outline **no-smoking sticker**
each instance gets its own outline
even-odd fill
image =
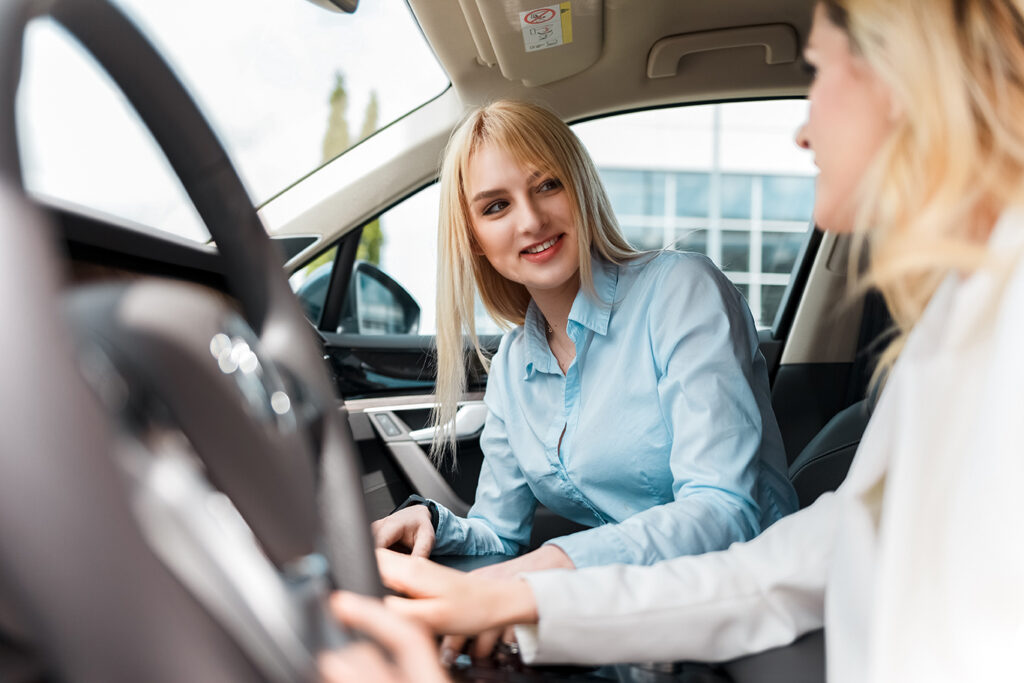
[[[530,52],[554,47],[572,42],[572,28],[570,2],[563,2],[559,4],[542,7],[519,13],[521,29],[523,34],[525,51]]]
[[[545,23],[551,21],[558,14],[553,8],[547,7],[525,13],[524,19],[525,23],[533,26]]]

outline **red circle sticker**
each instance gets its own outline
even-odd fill
[[[542,8],[526,14],[524,21],[529,24],[540,24],[549,21],[555,17],[556,13],[553,9],[547,8]]]

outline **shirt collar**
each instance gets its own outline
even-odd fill
[[[618,266],[595,256],[591,256],[591,270],[596,297],[581,286],[569,314],[569,336],[574,337],[572,328],[574,323],[603,336],[607,331],[618,280]],[[554,374],[559,372],[556,359],[551,351],[546,338],[546,322],[540,310],[531,299],[524,321],[524,333],[526,344],[524,359],[524,380],[530,379],[536,371]]]
[[[577,295],[569,314],[569,320],[574,321],[595,332],[602,335],[606,335],[616,291],[619,267],[615,264],[604,260],[598,257],[591,257],[591,266],[594,294],[588,294],[583,286]]]

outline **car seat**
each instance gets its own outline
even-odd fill
[[[836,490],[845,478],[870,416],[869,402],[865,399],[857,402],[836,414],[829,421],[798,455],[789,468],[789,477],[797,493],[801,509],[813,503],[823,492]]]

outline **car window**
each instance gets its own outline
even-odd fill
[[[355,144],[444,91],[449,84],[405,2],[363,2],[354,15],[334,13],[302,0],[185,0],[169,3],[145,0],[113,0],[159,49],[195,100],[220,139],[255,204],[263,203]],[[18,99],[18,122],[26,185],[32,193],[65,201],[200,242],[210,237],[161,153],[131,107],[94,60],[51,19],[34,20],[27,34],[23,77]]]
[[[806,102],[799,100],[691,106],[633,113],[573,125],[595,160],[626,238],[639,250],[671,248],[705,253],[725,272],[746,299],[759,328],[770,328],[808,232],[813,203],[814,167],[792,142],[796,124],[806,115]],[[436,333],[435,300],[439,190],[434,184],[409,197],[364,226],[358,251],[356,272],[352,276],[338,331],[365,334],[402,333],[432,335]],[[293,286],[314,322],[318,322],[333,257],[332,249],[292,275]],[[477,334],[497,334],[502,331],[477,301]],[[399,298],[405,291],[418,308],[414,311]],[[359,305],[373,293],[373,304]]]
[[[351,277],[337,332],[365,334],[436,334],[436,304],[437,219],[439,212],[439,186],[432,184],[407,198],[363,226],[356,257],[355,271]],[[331,249],[296,271],[289,280],[312,321],[318,323],[326,291],[320,289],[319,282],[325,282],[332,266],[336,249]],[[476,330],[479,335],[499,334],[501,330],[486,312],[481,302],[476,303]]]
[[[51,19],[34,19],[26,33],[24,71],[17,98],[17,123],[25,186],[33,195],[65,202],[199,242],[209,240],[209,234],[172,169],[146,127],[114,83],[88,53]]]
[[[321,320],[330,281],[330,277],[338,250],[336,245],[321,254],[305,266],[294,273],[289,279],[289,283],[302,305],[304,312],[309,320],[318,326]]]
[[[728,276],[747,300],[759,328],[771,327],[800,249],[808,235],[813,202],[815,169],[807,154],[802,154],[793,141],[796,125],[805,119],[808,105],[802,100],[727,103],[670,108],[613,116],[573,125],[573,129],[590,151],[604,182],[625,237],[638,249],[673,248],[707,254]]]

